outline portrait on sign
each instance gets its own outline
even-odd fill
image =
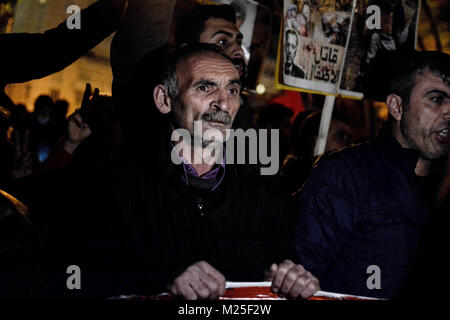
[[[284,18],[282,32],[280,40],[279,75],[279,83],[293,87],[327,93],[336,93],[336,88],[341,70],[352,10],[351,1],[324,1],[306,0],[302,1],[290,0],[284,0]]]

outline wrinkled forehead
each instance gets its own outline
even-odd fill
[[[179,61],[176,71],[178,81],[180,85],[189,83],[196,77],[214,74],[218,76],[225,74],[239,78],[239,73],[232,61],[219,53],[210,51],[201,52],[195,53]]]

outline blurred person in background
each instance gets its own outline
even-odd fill
[[[291,194],[299,190],[308,177],[314,162],[317,158],[314,154],[314,150],[318,134],[322,112],[311,109],[299,113],[293,123],[291,134],[291,153],[285,159],[281,171],[281,186],[286,193]],[[346,118],[338,114],[334,114],[331,120],[325,149],[325,153],[337,150],[348,145],[351,140],[351,129]]]
[[[280,162],[286,156],[290,148],[290,138],[291,120],[293,115],[293,111],[281,104],[270,104],[259,112],[257,120],[258,127],[261,129],[268,129],[268,136],[270,137],[271,130],[275,129],[279,131],[279,156]],[[271,150],[270,145],[269,145],[267,150]],[[271,140],[269,137],[268,139],[269,143]]]

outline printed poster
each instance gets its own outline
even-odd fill
[[[417,39],[417,30],[420,8],[420,0],[301,0],[284,0],[282,29],[280,33],[279,50],[276,79],[281,88],[302,91],[311,91],[317,93],[337,95],[360,99],[365,97],[379,101],[379,94],[387,83],[383,71],[390,70],[389,57],[403,49],[415,49]]]
[[[343,95],[359,98],[365,97],[377,100],[383,99],[375,89],[381,85],[387,84],[385,74],[382,72],[390,68],[388,60],[389,55],[403,49],[409,50],[416,49],[418,20],[420,9],[420,0],[402,0],[398,1],[384,0],[357,0],[356,7],[349,44],[345,61],[344,71],[339,92]],[[368,9],[371,5],[375,5],[380,9],[379,28],[370,28],[374,21],[374,11]]]
[[[302,1],[290,0],[284,0],[283,12],[284,16],[280,38],[280,50],[278,68],[278,80],[280,84],[305,90],[328,94],[336,94],[344,60],[345,50],[353,9],[352,0],[306,0]]]

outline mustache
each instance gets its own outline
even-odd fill
[[[231,124],[232,120],[231,117],[228,112],[220,111],[213,111],[211,112],[205,113],[201,115],[202,120],[210,122],[215,122],[222,123],[227,125]]]

